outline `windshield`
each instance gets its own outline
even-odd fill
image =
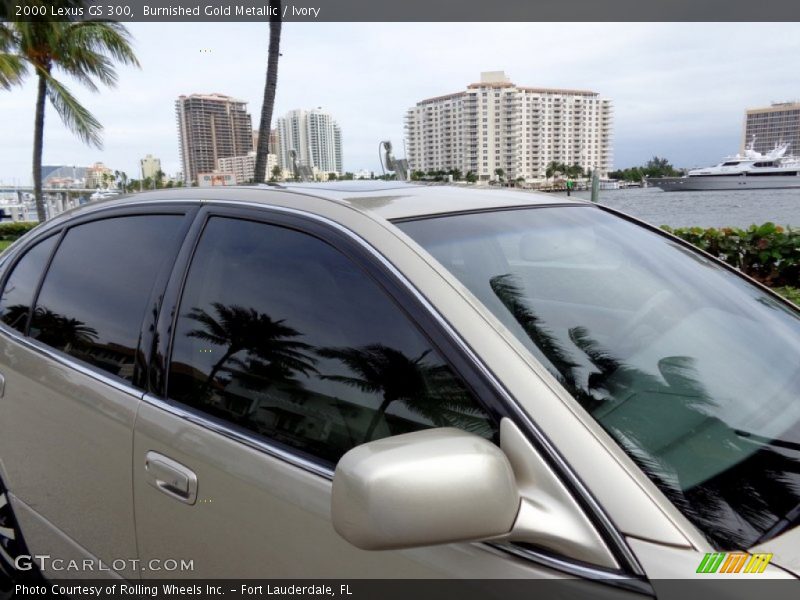
[[[771,535],[783,518],[800,503],[800,317],[791,308],[717,264],[667,238],[591,206],[561,206],[453,215],[396,223],[448,269],[543,363],[693,523],[719,548],[747,548]]]

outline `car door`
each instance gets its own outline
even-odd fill
[[[49,556],[43,570],[47,577],[138,576],[133,561],[137,558],[131,489],[132,434],[135,415],[142,393],[142,323],[152,317],[188,220],[185,210],[167,209],[108,211],[71,222],[37,242],[16,263],[7,278],[0,304],[0,352],[4,391],[0,403],[0,451],[4,479],[31,552]],[[79,561],[73,569],[69,560]]]
[[[158,349],[151,373],[152,391],[140,405],[134,435],[134,479],[137,538],[145,576],[249,578],[292,577],[558,577],[559,572],[485,545],[461,544],[401,551],[367,552],[348,544],[332,529],[330,511],[331,476],[336,462],[346,450],[369,440],[432,427],[456,426],[496,442],[503,408],[426,317],[348,236],[315,220],[283,212],[208,207],[198,216],[196,246],[186,243],[167,290],[172,309],[165,305],[159,317]]]

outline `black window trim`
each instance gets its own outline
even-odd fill
[[[14,330],[27,338],[32,315],[44,275],[49,268],[51,262],[63,238],[64,230],[60,228],[47,231],[33,238],[18,250],[10,259],[0,280],[0,293],[4,292],[9,279],[19,264],[35,246],[55,237],[55,244],[45,261],[44,267],[34,287],[30,306],[23,330]]]
[[[496,549],[571,574],[600,580],[608,584],[651,594],[653,589],[646,583],[644,570],[622,534],[582,481],[531,418],[523,412],[511,395],[450,324],[413,284],[385,257],[368,242],[346,227],[324,216],[289,207],[241,201],[209,201],[200,209],[179,253],[167,287],[158,320],[155,348],[150,366],[149,386],[143,400],[160,409],[249,447],[329,480],[333,477],[334,470],[316,460],[307,458],[295,449],[289,449],[245,429],[166,397],[166,378],[177,314],[189,269],[204,228],[211,217],[218,216],[282,225],[289,221],[295,223],[294,229],[321,239],[339,251],[345,251],[330,240],[331,233],[336,232],[359,257],[358,264],[366,263],[378,277],[376,281],[421,331],[485,407],[493,409],[490,415],[509,418],[519,426],[537,450],[552,466],[592,522],[620,565],[619,571],[609,570],[527,548],[489,544]],[[386,284],[410,301],[399,303],[396,295],[386,288]],[[429,323],[430,327],[422,328],[420,321]],[[584,206],[581,202],[566,206]]]
[[[5,266],[0,282],[0,290],[4,289],[8,279],[18,263],[34,246],[52,236],[59,237],[37,282],[24,332],[18,332],[0,321],[0,330],[29,349],[46,356],[81,373],[132,396],[141,397],[146,391],[144,384],[146,360],[150,360],[155,332],[145,324],[153,310],[158,310],[165,286],[181,244],[181,240],[193,222],[201,202],[170,202],[117,206],[96,210],[50,227],[44,228],[17,250]],[[164,268],[157,276],[148,303],[148,308],[140,327],[133,381],[129,381],[30,337],[29,330],[33,313],[46,276],[66,234],[73,227],[117,217],[173,214],[184,218],[172,255],[173,261],[166,261]]]

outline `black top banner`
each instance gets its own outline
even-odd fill
[[[620,22],[775,22],[800,21],[800,3],[795,0],[637,0],[284,0],[134,0],[94,0],[82,1],[2,0],[3,12],[0,17],[7,20],[79,20],[102,19],[130,22],[261,22],[276,18],[286,22]]]

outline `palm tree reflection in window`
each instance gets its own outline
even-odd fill
[[[86,351],[97,340],[97,330],[87,325],[82,321],[56,313],[45,307],[37,306],[34,311],[31,327],[31,335],[43,343],[54,347],[71,354],[82,351]]]
[[[30,309],[30,306],[21,304],[15,304],[3,310],[2,319],[4,323],[16,330],[24,333]]]
[[[193,308],[186,317],[200,323],[203,328],[191,330],[186,335],[225,348],[224,353],[210,369],[203,387],[204,391],[209,390],[219,372],[229,360],[239,367],[237,373],[247,388],[256,389],[278,382],[288,385],[300,385],[295,375],[299,373],[306,375],[314,371],[315,360],[308,353],[312,346],[294,339],[300,337],[301,333],[285,324],[283,320],[273,320],[269,315],[237,305],[226,306],[218,302],[213,304],[216,318],[200,308]],[[232,358],[243,351],[248,352],[247,359]]]
[[[429,364],[426,360],[432,351],[427,349],[415,358],[410,358],[398,350],[381,344],[373,344],[358,348],[322,348],[316,351],[320,356],[339,360],[350,372],[346,375],[322,375],[323,379],[340,382],[365,392],[382,395],[382,402],[375,411],[364,433],[362,443],[372,440],[378,425],[385,420],[387,410],[393,402],[400,402],[412,412],[424,417],[436,426],[452,426],[491,438],[493,431],[487,416],[445,364]]]
[[[554,369],[553,374],[572,395],[616,440],[673,502],[721,549],[746,549],[755,544],[762,535],[800,502],[800,445],[790,441],[759,438],[730,426],[724,420],[726,414],[705,390],[692,357],[668,356],[657,361],[658,375],[648,373],[615,357],[592,338],[587,327],[571,327],[566,333],[578,352],[567,350],[529,305],[513,275],[507,274],[491,278],[490,285],[494,293]],[[578,364],[588,359],[589,367]]]
[[[192,352],[210,353],[206,361],[186,357],[173,363],[170,370],[170,396],[287,444],[307,451],[334,462],[351,447],[380,436],[401,433],[431,426],[455,426],[490,438],[497,432],[489,417],[446,365],[429,349],[411,358],[400,350],[379,343],[356,348],[342,347],[318,348],[300,340],[304,334],[282,320],[277,320],[252,308],[214,303],[212,312],[193,307],[184,317],[194,323],[179,337],[201,340],[208,348],[192,347]],[[386,414],[392,403],[402,404],[409,414]],[[320,374],[317,366],[320,360],[326,360],[330,373]],[[220,358],[209,357],[215,351]]]

